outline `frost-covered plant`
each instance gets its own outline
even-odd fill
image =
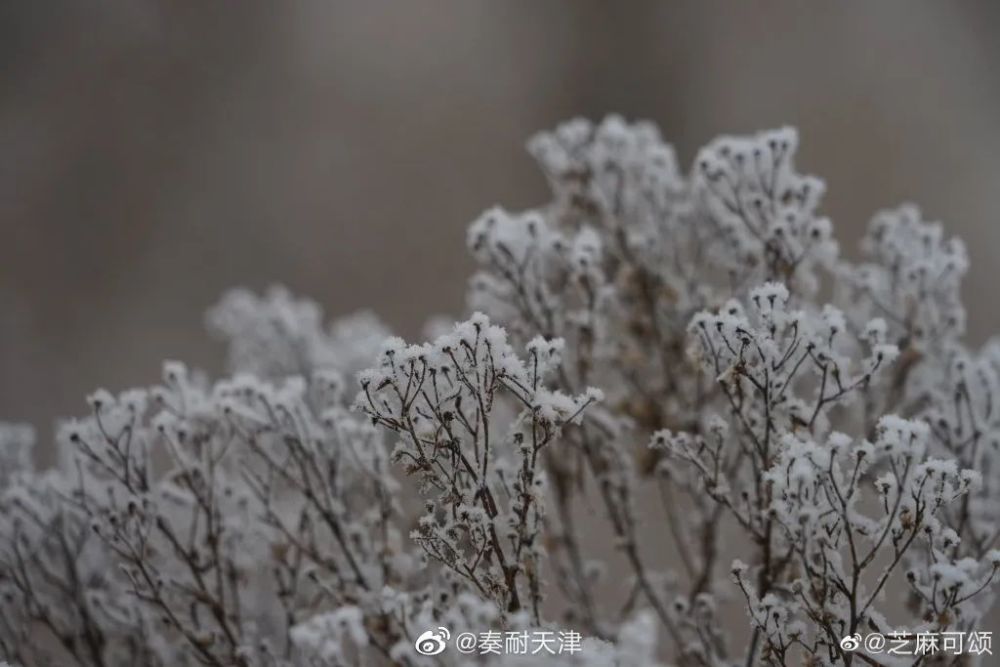
[[[490,324],[485,316],[478,314],[429,346],[407,346],[399,339],[388,340],[377,367],[360,374],[361,393],[355,405],[374,422],[401,436],[392,458],[404,464],[408,474],[419,476],[422,494],[427,497],[425,512],[412,537],[429,556],[446,567],[506,613],[529,609],[535,623],[540,621],[543,479],[539,472],[540,452],[557,438],[563,425],[577,423],[587,407],[601,396],[596,389],[575,398],[551,391],[544,384],[545,376],[560,363],[561,342],[537,338],[528,343],[524,362],[515,355],[502,328]],[[504,433],[496,433],[494,412],[502,393],[513,398],[518,410]]]
[[[0,657],[22,664],[139,665],[654,665],[660,660],[695,666],[885,663],[886,658],[848,649],[844,637],[981,630],[1000,570],[1000,342],[974,350],[963,343],[965,316],[959,290],[968,262],[964,246],[909,205],[877,214],[862,245],[862,264],[841,259],[830,221],[819,214],[824,183],[795,169],[797,133],[789,128],[709,143],[686,174],[654,126],[612,116],[597,124],[575,119],[528,143],[552,187],[551,203],[520,213],[491,208],[469,227],[468,244],[478,269],[469,284],[469,317],[425,344],[405,344],[369,314],[355,315],[327,326],[318,306],[277,288],[262,296],[235,290],[208,313],[209,328],[228,343],[230,376],[215,381],[171,361],[154,388],[91,395],[89,416],[59,426],[57,467],[34,471],[30,428],[0,428]],[[479,634],[480,645],[422,656],[428,630]],[[566,651],[521,651],[530,633],[571,638]],[[617,554],[604,564],[588,549],[588,532],[610,533]],[[724,624],[726,607],[744,607],[750,626]]]

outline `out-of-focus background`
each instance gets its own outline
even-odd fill
[[[431,313],[460,313],[469,261],[464,250],[464,228],[482,209],[498,202],[517,209],[543,201],[546,185],[522,147],[528,135],[573,115],[601,116],[610,111],[656,120],[687,165],[698,146],[720,133],[744,132],[789,123],[801,128],[800,166],[828,181],[825,211],[832,216],[849,255],[872,211],[910,199],[970,241],[973,268],[966,285],[974,341],[1000,330],[1000,314],[993,308],[1000,237],[996,199],[1000,188],[1000,3],[602,2],[436,2],[195,3],[110,1],[95,3],[2,3],[0,16],[0,418],[30,421],[46,435],[55,416],[84,412],[83,395],[99,385],[114,390],[155,382],[164,356],[221,371],[222,349],[203,332],[202,313],[228,286],[282,283],[321,302],[330,315],[372,306],[398,331],[412,336]]]

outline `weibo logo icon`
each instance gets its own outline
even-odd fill
[[[438,627],[424,632],[417,638],[414,645],[417,652],[422,655],[429,656],[437,655],[443,652],[447,646],[447,642],[450,638],[450,631],[444,627]]]

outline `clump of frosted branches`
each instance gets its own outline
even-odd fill
[[[59,426],[57,467],[37,472],[31,464],[32,431],[18,426],[0,427],[0,657],[22,664],[137,665],[653,665],[663,658],[684,666],[852,664],[875,659],[840,642],[861,633],[965,632],[982,628],[1000,571],[1000,343],[968,348],[960,286],[969,263],[964,246],[909,205],[875,215],[858,264],[840,257],[832,225],[820,212],[824,183],[796,169],[797,134],[792,128],[714,140],[685,172],[654,126],[611,116],[597,124],[577,119],[531,139],[528,147],[551,184],[552,201],[528,211],[489,210],[470,225],[467,242],[478,269],[469,284],[469,316],[428,343],[406,344],[365,313],[327,324],[318,306],[283,291],[228,293],[208,314],[209,329],[228,344],[229,376],[214,380],[171,361],[156,387],[90,396],[90,415]],[[426,656],[428,630],[483,636],[480,646]],[[577,638],[566,652],[520,652],[531,633]],[[603,563],[588,548],[588,532],[610,535],[615,553]],[[748,626],[724,626],[725,609],[744,607]]]
[[[541,518],[545,479],[539,470],[542,450],[557,439],[564,425],[578,423],[587,407],[601,396],[596,389],[574,398],[546,388],[545,378],[560,362],[561,340],[534,339],[528,344],[526,360],[517,358],[503,329],[490,324],[486,317],[479,314],[428,346],[407,346],[398,338],[388,342],[377,367],[360,375],[361,391],[355,404],[374,422],[401,436],[392,458],[404,464],[408,473],[418,475],[426,500],[425,512],[412,536],[426,554],[472,585],[475,590],[509,613],[528,608],[535,623],[540,621]],[[514,400],[516,414],[499,433],[493,413],[504,394]]]

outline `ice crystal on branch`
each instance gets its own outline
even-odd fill
[[[794,283],[810,293],[816,286],[815,266],[829,266],[837,257],[838,247],[832,236],[832,226],[828,219],[817,216],[816,210],[825,189],[823,182],[814,177],[801,175],[795,171],[794,157],[798,144],[798,133],[790,127],[749,137],[721,137],[702,150],[696,161],[694,185],[698,202],[703,208],[706,222],[713,227],[713,243],[720,266],[740,281],[780,280]]]
[[[522,361],[507,342],[506,333],[479,313],[430,345],[406,346],[399,338],[388,341],[380,358],[380,366],[360,374],[361,391],[355,404],[375,422],[402,437],[392,456],[420,479],[428,499],[425,513],[412,537],[428,555],[471,583],[474,589],[511,613],[530,607],[537,623],[539,608],[543,476],[539,470],[541,451],[556,439],[565,425],[579,422],[584,410],[601,396],[596,389],[574,398],[545,388],[546,377],[558,364],[562,341],[532,340]],[[493,413],[504,396],[511,400],[516,414],[504,431],[498,432]]]
[[[208,314],[209,330],[228,344],[229,375],[215,380],[170,361],[156,386],[88,397],[89,414],[59,426],[57,467],[35,471],[30,428],[0,425],[0,657],[25,665],[274,667],[372,665],[654,665],[663,660],[686,667],[749,665],[853,665],[870,657],[846,650],[840,639],[865,632],[965,632],[982,628],[1000,577],[1000,343],[968,347],[960,286],[969,265],[965,247],[909,205],[876,214],[856,263],[839,246],[820,207],[824,186],[795,165],[798,136],[791,128],[717,139],[700,151],[686,171],[654,125],[611,116],[596,124],[579,118],[531,138],[529,148],[553,189],[551,201],[523,212],[492,207],[470,225],[466,241],[478,269],[468,284],[469,317],[453,326],[437,317],[431,342],[407,345],[366,313],[327,323],[317,305],[280,289],[229,292]],[[495,655],[499,637],[532,632],[575,637],[577,652]],[[442,628],[485,636],[491,652],[423,654],[421,637]],[[616,551],[606,563],[594,555],[592,530]],[[726,625],[733,604],[745,608],[749,624]]]
[[[219,303],[210,310],[206,318],[210,331],[228,342],[229,364],[234,372],[252,373],[261,377],[284,377],[290,375],[307,375],[319,369],[332,368],[349,373],[359,371],[375,353],[381,341],[389,335],[388,331],[371,313],[359,313],[337,321],[325,329],[319,306],[310,300],[294,298],[286,289],[275,287],[260,297],[246,290],[233,290],[223,296]]]
[[[935,352],[934,346],[956,341],[965,331],[965,314],[959,292],[961,280],[968,269],[968,261],[964,244],[957,238],[945,240],[941,224],[924,222],[917,207],[907,205],[894,210],[883,211],[876,215],[862,244],[863,251],[874,261],[857,267],[845,266],[841,274],[843,284],[850,292],[850,298],[860,302],[872,315],[884,318],[890,326],[894,341],[904,346],[911,345],[923,351]]]

